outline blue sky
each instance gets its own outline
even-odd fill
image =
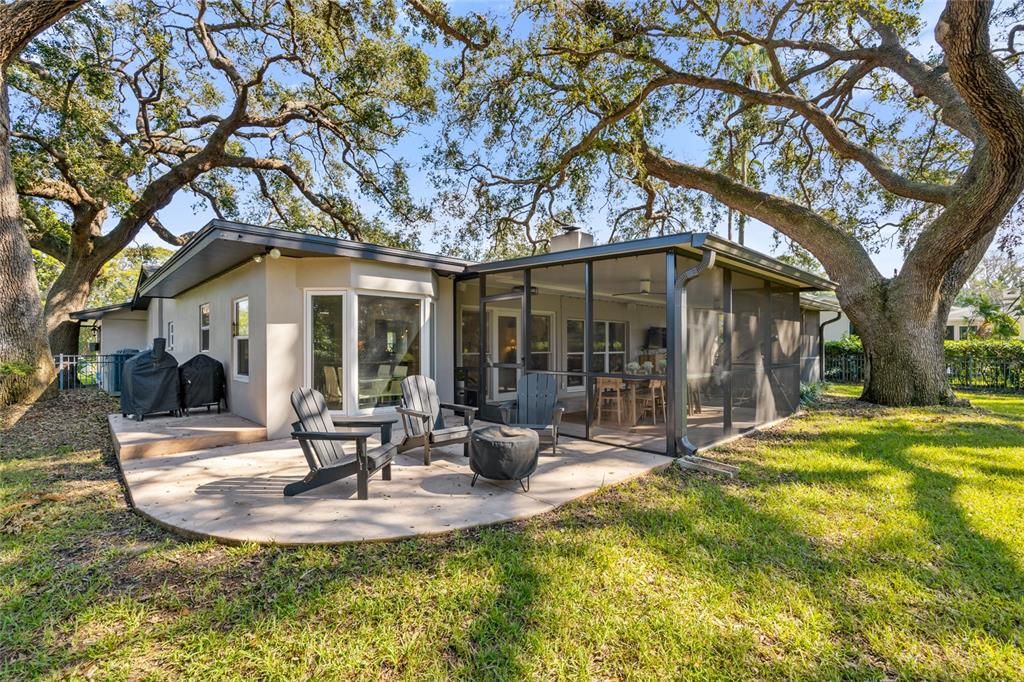
[[[437,137],[437,125],[431,124],[414,129],[394,151],[409,164],[411,190],[419,201],[428,201],[436,192],[428,177],[428,170],[422,160]],[[159,214],[164,224],[179,233],[196,229],[215,216],[208,210],[196,211],[193,206],[196,202],[192,194],[181,193]],[[936,47],[934,40],[934,27],[944,5],[941,0],[924,0],[922,15],[928,27],[920,35],[920,44],[910,49],[922,57]],[[773,230],[757,221],[748,221],[746,245],[766,253],[780,254],[773,244]],[[884,248],[872,257],[883,275],[889,275],[902,264],[904,254],[897,248]],[[503,3],[458,1],[449,3],[454,14],[477,12],[501,13]],[[705,148],[704,141],[689,131],[682,131],[674,147],[686,151],[689,158],[695,158],[694,153]],[[439,240],[435,234],[436,226],[425,225],[420,237],[422,248],[427,251],[439,250]],[[140,233],[136,243],[167,246],[147,228]],[[602,220],[592,230],[600,242],[608,236]],[[718,231],[724,235],[724,223]]]

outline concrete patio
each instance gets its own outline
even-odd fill
[[[330,544],[399,539],[524,519],[555,509],[565,503],[670,464],[671,458],[586,441],[564,439],[556,457],[543,453],[528,494],[515,482],[478,481],[475,487],[470,486],[471,474],[460,446],[433,449],[434,463],[425,467],[418,450],[396,457],[391,481],[371,480],[369,501],[358,501],[354,476],[295,497],[285,498],[281,490],[287,482],[300,479],[308,470],[300,449],[290,439],[229,446],[137,459],[120,459],[132,503],[141,514],[163,526],[188,536],[210,538],[227,543],[257,542],[287,545]]]

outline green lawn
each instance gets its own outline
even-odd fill
[[[958,397],[969,400],[973,406],[996,413],[1013,417],[1024,417],[1024,395],[981,393],[970,391],[957,392]],[[862,392],[862,384],[828,384],[825,393],[830,396],[846,398],[858,398]]]
[[[665,679],[767,679],[1014,678],[1024,673],[1024,420],[1016,403],[999,414],[973,409],[881,409],[837,398],[773,431],[734,444],[711,455],[742,467],[737,481],[673,471],[649,476],[525,523],[417,541],[332,548],[230,548],[179,539],[149,525],[126,508],[106,451],[102,415],[111,403],[82,393],[31,411],[14,430],[0,437],[0,678],[389,679]]]

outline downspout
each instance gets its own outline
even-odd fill
[[[825,354],[824,327],[837,321],[842,317],[842,311],[837,311],[835,318],[819,323],[818,347],[819,355],[819,382],[824,382],[825,378]]]
[[[674,408],[671,417],[673,421],[673,438],[676,444],[675,451],[682,455],[678,460],[680,467],[733,476],[739,470],[736,468],[696,456],[698,449],[689,439],[687,433],[687,405],[689,398],[688,394],[687,369],[688,360],[686,352],[688,331],[687,314],[687,283],[713,267],[715,263],[716,255],[714,251],[702,246],[703,254],[700,263],[676,275],[673,288],[673,312],[676,319],[676,332],[673,336],[672,366],[670,372],[673,383]]]

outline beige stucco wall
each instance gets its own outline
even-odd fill
[[[266,423],[269,438],[286,437],[290,431],[290,423],[295,419],[289,400],[292,390],[306,383],[305,371],[306,367],[305,348],[307,343],[305,325],[306,292],[310,290],[342,290],[376,294],[403,294],[434,297],[436,312],[438,303],[448,308],[447,329],[451,329],[450,282],[446,294],[437,298],[448,280],[436,278],[430,270],[377,262],[325,257],[313,258],[267,260],[261,267],[266,271],[266,327],[267,349],[264,373],[266,380]],[[437,338],[442,339],[436,355],[430,350],[428,329],[423,329],[427,367],[431,357],[438,357],[438,366],[447,361],[447,372],[434,372],[439,378],[439,389],[442,399],[450,399],[452,392],[450,334],[437,333]],[[353,309],[345,313],[351,323],[345,330],[355,332],[356,317]]]
[[[154,299],[148,310],[148,323],[144,324],[146,345],[156,336],[167,337],[167,322],[175,322],[174,356],[182,363],[199,352],[199,307],[203,302],[211,304],[211,356],[224,363],[228,377],[229,407],[232,412],[267,426],[269,439],[288,437],[294,416],[289,400],[292,390],[306,383],[306,337],[305,322],[306,292],[310,290],[341,290],[363,294],[400,294],[429,297],[434,318],[423,328],[424,367],[437,378],[440,398],[451,401],[454,393],[452,281],[423,268],[333,257],[292,259],[285,257],[242,266],[172,299]],[[250,374],[248,383],[232,376],[231,317],[233,299],[249,296],[250,322]],[[346,313],[353,340],[351,348],[355,348],[356,317],[354,308]]]
[[[228,406],[232,412],[262,425],[266,420],[266,372],[259,369],[266,366],[266,275],[262,265],[249,263],[184,293],[174,300],[154,299],[149,308],[149,329],[151,336],[166,336],[168,323],[174,321],[175,337],[172,353],[180,364],[199,353],[199,310],[202,303],[210,303],[210,344],[209,355],[224,364],[228,385]],[[234,376],[232,364],[232,307],[234,299],[249,297],[250,331],[249,341],[250,355],[250,374],[248,379]]]
[[[138,311],[124,310],[107,313],[100,324],[100,354],[111,354],[118,350],[129,348],[139,350],[146,348],[149,344],[147,333],[147,315],[145,311]]]

